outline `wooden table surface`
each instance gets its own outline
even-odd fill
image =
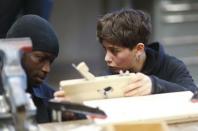
[[[65,131],[63,130],[72,131],[101,131],[102,127],[103,126],[96,125],[93,123],[89,121],[71,121],[73,122],[68,122],[54,123],[40,124],[39,127],[40,131]],[[194,122],[189,122],[173,124],[168,124],[168,131],[198,131],[198,121],[192,121]]]
[[[168,125],[169,129],[169,131],[198,131],[198,121],[195,121],[193,122],[180,123],[176,124],[170,124]]]

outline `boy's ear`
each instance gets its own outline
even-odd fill
[[[142,43],[138,43],[135,48],[136,48],[137,53],[140,54],[143,52],[144,52],[145,48],[144,44]]]
[[[136,48],[138,51],[143,50],[144,50],[145,47],[143,43],[138,43],[136,46]]]

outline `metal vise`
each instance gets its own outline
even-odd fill
[[[33,103],[31,97],[26,94],[27,82],[26,74],[22,67],[21,62],[21,57],[22,53],[26,51],[30,51],[32,48],[31,40],[28,38],[19,38],[15,39],[0,39],[0,49],[1,67],[1,71],[2,85],[4,90],[4,94],[2,98],[2,102],[6,105],[0,108],[5,108],[2,113],[1,111],[0,113],[0,121],[1,126],[0,127],[10,130],[22,131],[29,130],[38,130],[35,128],[37,127],[33,128],[32,124],[30,124],[28,118],[29,120],[31,116],[36,114],[36,109],[34,105],[32,106]],[[4,120],[5,118],[6,119],[8,123],[4,123],[5,122]],[[1,121],[2,119],[4,122],[3,122]]]

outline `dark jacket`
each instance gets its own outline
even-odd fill
[[[160,93],[174,92],[181,91],[190,91],[195,92],[197,89],[196,85],[195,85],[191,75],[190,74],[183,62],[172,56],[170,56],[164,52],[162,45],[156,42],[151,44],[146,47],[146,53],[147,57],[143,68],[141,72],[147,75],[149,75],[152,81],[152,85],[153,89],[152,92],[153,94]]]
[[[31,93],[32,97],[34,103],[37,108],[37,110],[36,119],[38,123],[42,123],[51,122],[52,120],[52,112],[50,108],[48,106],[48,100],[53,98],[53,93],[54,95],[55,90],[48,86],[48,85],[44,83],[36,87],[34,87],[33,86],[32,91],[27,91]],[[86,117],[85,115],[77,113],[74,113],[74,116],[72,118],[66,115],[62,116],[62,120],[65,121],[72,120],[76,120],[85,119]]]
[[[33,86],[32,91],[30,91],[34,103],[37,108],[37,112],[36,117],[37,122],[40,123],[50,122],[52,117],[51,116],[51,111],[48,106],[48,100],[52,98],[53,98],[53,93],[54,95],[55,90],[49,87],[47,84],[44,83],[36,87],[34,87]]]

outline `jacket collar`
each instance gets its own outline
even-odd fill
[[[164,54],[165,56],[164,50],[161,44],[157,42],[153,42],[155,43],[152,43],[147,46],[145,52],[146,50],[146,53],[147,57],[142,70],[141,72],[146,73],[144,74],[150,75],[151,73],[154,74],[158,72],[160,68],[163,63],[164,59]]]

